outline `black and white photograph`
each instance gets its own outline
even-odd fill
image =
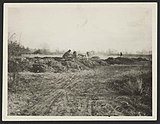
[[[101,120],[109,121],[120,120],[157,120],[157,42],[157,2],[123,3],[5,3],[3,17],[3,98],[2,103],[3,121],[41,121],[88,120],[92,121]]]

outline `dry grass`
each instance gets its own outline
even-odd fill
[[[136,66],[105,66],[90,70],[86,70],[74,72],[54,73],[50,72],[42,73],[37,73],[25,72],[19,73],[15,79],[10,78],[9,83],[9,94],[8,98],[9,100],[9,104],[8,115],[33,115],[56,116],[60,115],[65,116],[118,116],[125,115],[136,116],[151,115],[152,106],[151,101],[151,72],[148,70],[152,70],[148,67]]]

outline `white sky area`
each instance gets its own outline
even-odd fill
[[[104,4],[52,4],[48,6],[46,5],[36,5],[28,6],[30,5],[20,6],[13,6],[8,8],[8,31],[10,34],[15,33],[17,34],[18,38],[23,45],[30,48],[44,48],[49,49],[52,51],[56,49],[63,50],[67,50],[69,49],[74,50],[87,51],[92,50],[101,51],[105,51],[109,49],[114,49],[120,51],[131,51],[133,52],[139,50],[151,50],[152,38],[152,8],[148,5],[134,5],[130,4],[126,5],[122,5],[114,4],[116,5]]]

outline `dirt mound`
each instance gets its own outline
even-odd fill
[[[93,60],[96,60],[101,58],[98,56],[94,56],[90,58]]]
[[[34,61],[33,65],[35,66],[30,69],[35,71],[33,72],[40,72],[38,71],[43,72],[47,71],[58,72],[62,72],[70,70],[73,71],[79,70],[83,70],[96,67],[99,66],[104,66],[108,64],[103,60],[99,59],[82,59],[69,61],[62,59],[64,58],[58,57],[53,58],[49,57],[51,58],[44,57],[46,58],[32,58],[35,60],[29,60],[33,62]],[[39,63],[40,66],[36,65],[38,64],[35,65],[35,63]]]
[[[84,59],[79,61],[87,67],[90,68],[94,68],[98,66],[103,66],[108,64],[104,61],[100,59],[96,59],[92,60],[94,59],[90,59],[86,60],[88,59]]]
[[[31,72],[39,73],[44,72],[48,71],[47,70],[47,66],[45,64],[35,63],[32,65]]]
[[[46,63],[48,66],[49,67],[53,68],[55,71],[53,72],[62,72],[66,70],[66,68],[63,64],[62,66],[62,63],[57,61],[53,59],[51,60]]]
[[[135,64],[137,62],[148,61],[148,60],[144,58],[139,58],[141,57],[137,58],[132,58],[118,57],[116,58],[110,57],[109,58],[105,60],[108,64]]]
[[[130,58],[120,57],[114,58],[110,57],[110,58],[104,60],[97,57],[86,59],[88,58],[73,60],[66,60],[61,57],[45,57],[41,58],[39,57],[35,57],[33,58],[15,58],[9,59],[9,67],[8,71],[11,72],[15,72],[29,71],[37,73],[49,71],[47,72],[53,72],[57,73],[64,72],[70,70],[76,71],[77,70],[86,70],[98,67],[99,66],[105,66],[115,64],[124,64],[129,65],[138,63],[142,62],[143,65],[144,63],[150,61],[144,58]]]

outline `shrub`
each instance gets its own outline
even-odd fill
[[[12,58],[8,60],[8,72],[19,72],[21,68],[20,69],[19,63],[16,59],[12,59]]]
[[[29,48],[26,48],[20,44],[16,42],[12,42],[12,41],[8,43],[8,52],[9,58],[12,56],[19,56],[25,53],[26,53],[30,52]]]

